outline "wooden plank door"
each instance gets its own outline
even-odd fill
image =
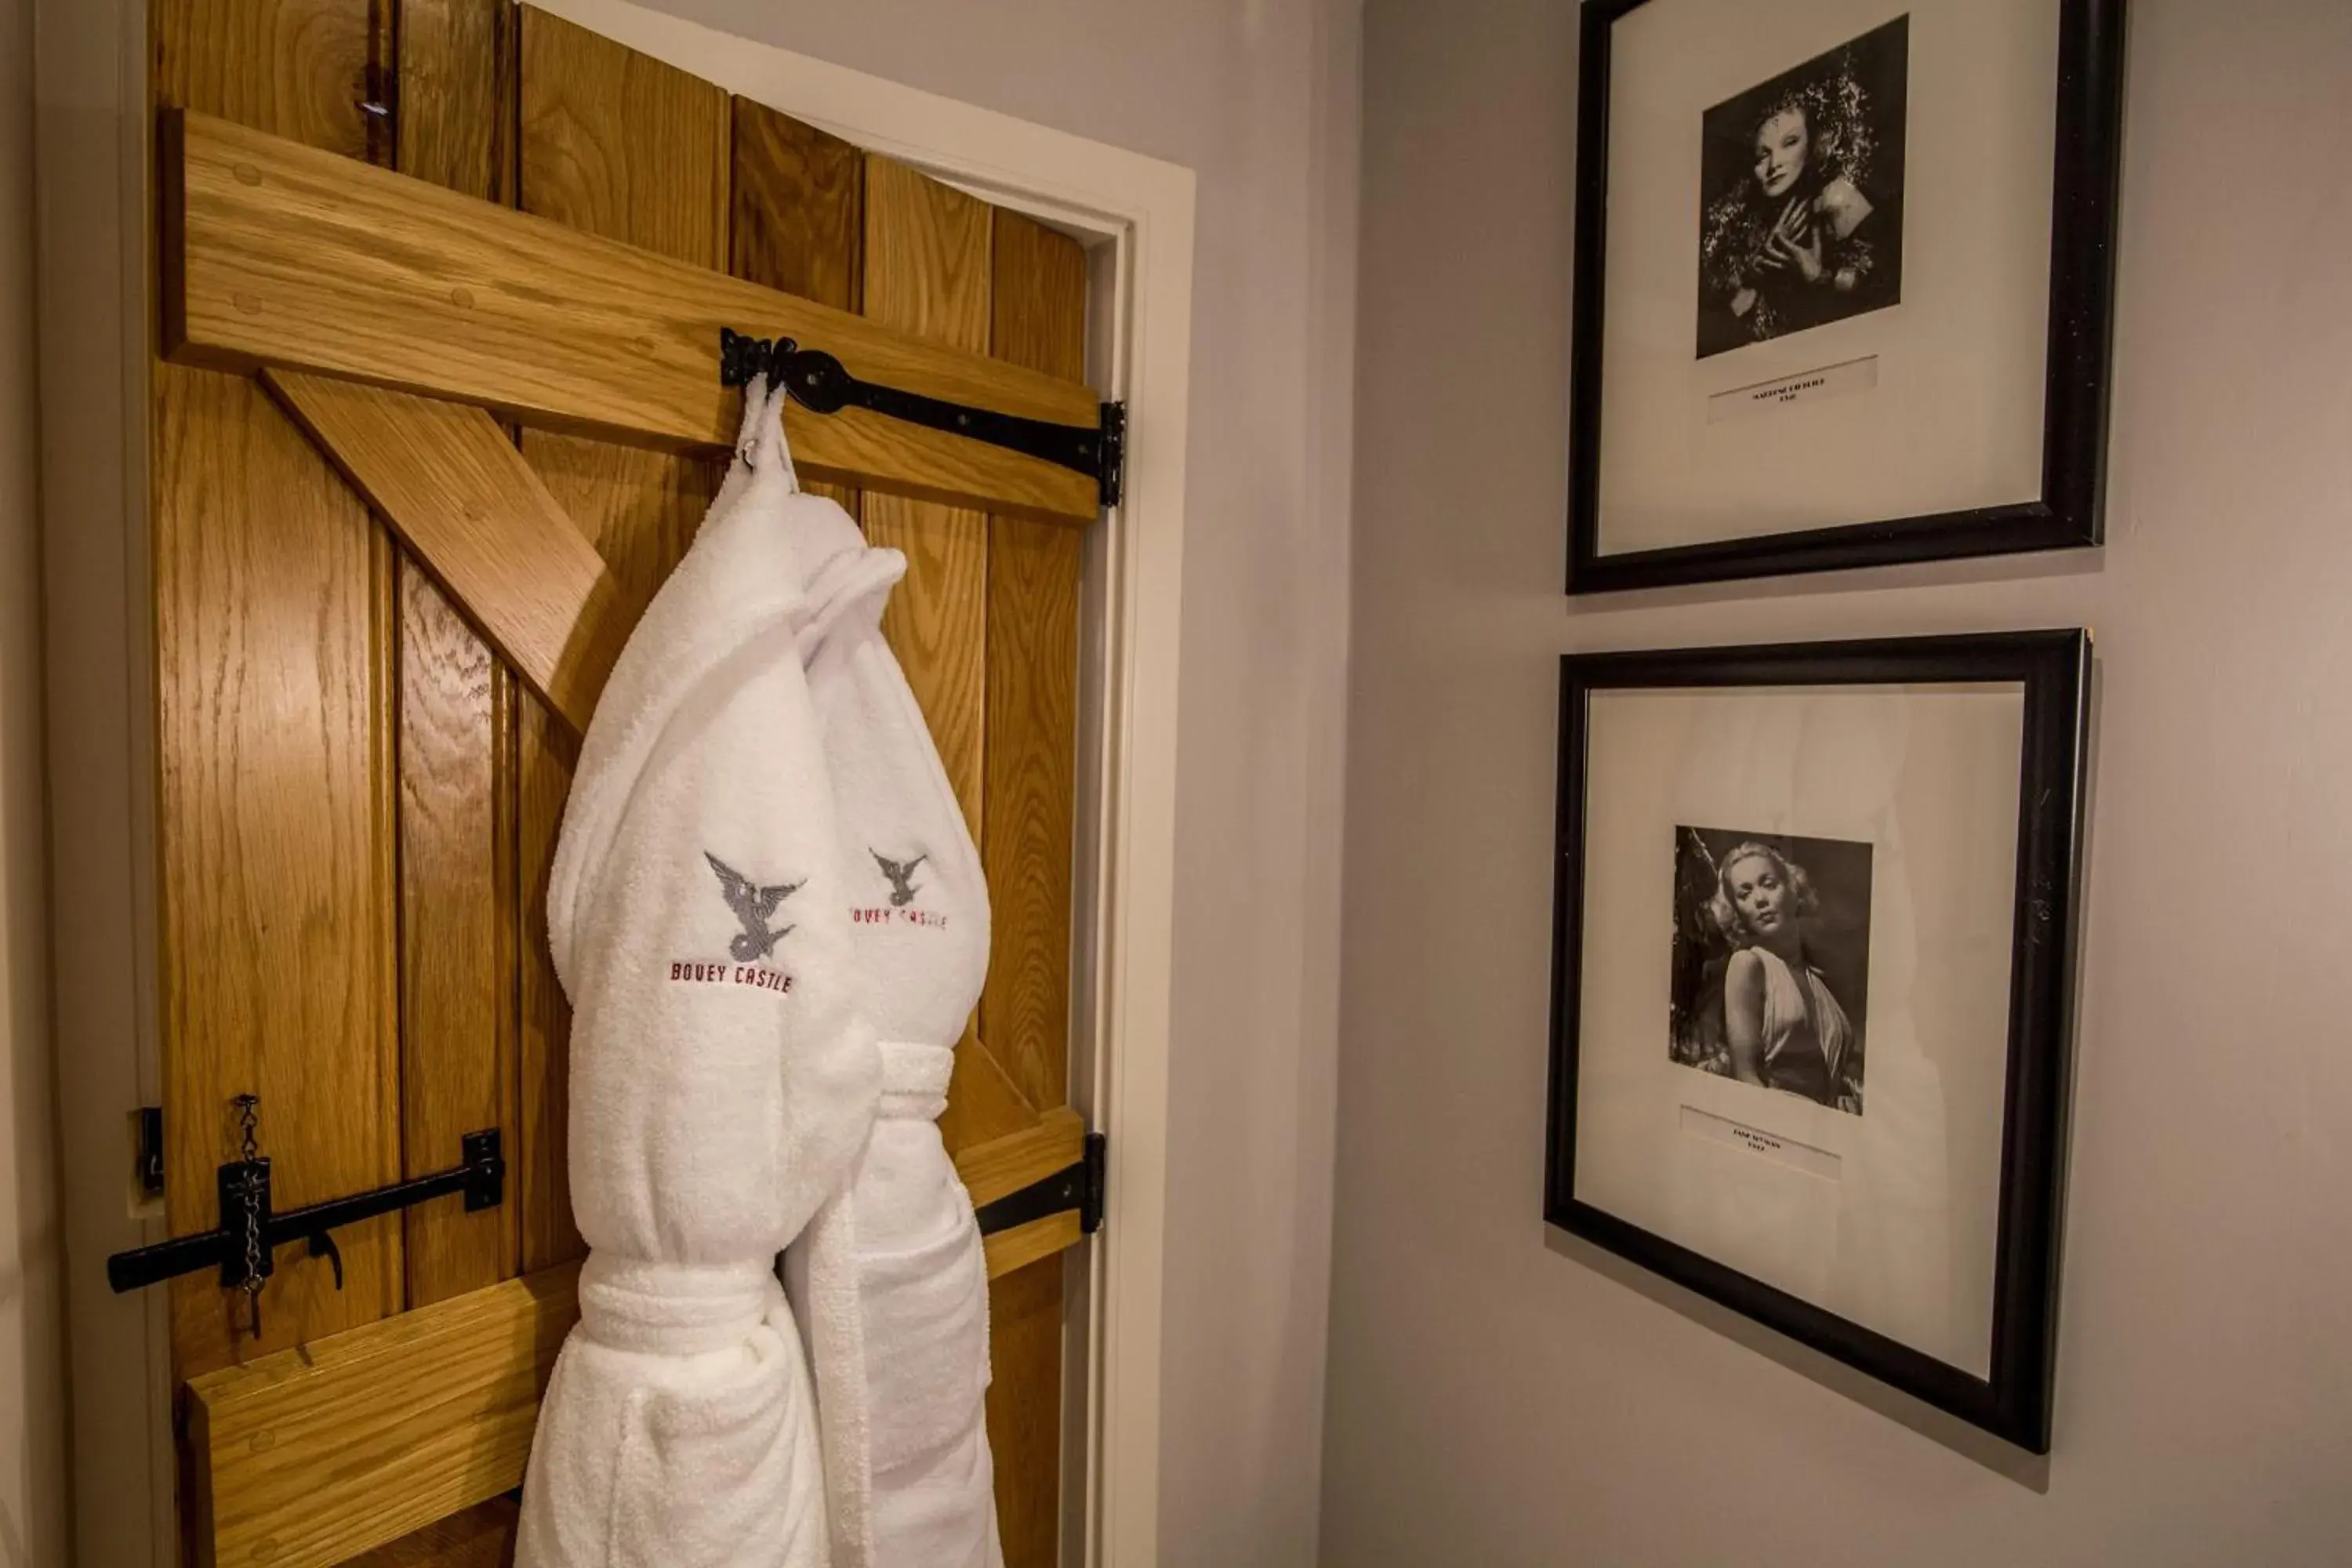
[[[232,1097],[253,1091],[280,1208],[455,1164],[460,1133],[498,1127],[511,1170],[505,1205],[471,1215],[446,1199],[341,1234],[344,1287],[298,1248],[281,1252],[252,1339],[240,1303],[203,1275],[173,1285],[173,1358],[183,1382],[563,1264],[583,1253],[565,1193],[565,1007],[544,946],[544,883],[578,742],[332,468],[257,380],[157,362],[152,485],[168,1223],[176,1235],[213,1226],[213,1170],[238,1151]],[[541,13],[499,0],[157,0],[152,11],[157,102],[219,116],[651,251],[859,312],[890,326],[1076,381],[1083,374],[1086,261],[1076,241]],[[905,550],[911,566],[886,620],[982,850],[996,919],[983,1003],[961,1045],[943,1132],[962,1154],[1066,1118],[1080,536],[1077,529],[835,488],[874,541]],[[1059,1524],[1063,1228],[1042,1225],[993,1257],[991,1426],[1008,1562],[1052,1564]],[[635,603],[652,592],[682,553],[721,473],[713,460],[515,429],[521,455]],[[495,1499],[352,1561],[443,1565],[501,1561],[511,1539],[512,1502]],[[206,1560],[201,1495],[184,1486],[191,1562]]]

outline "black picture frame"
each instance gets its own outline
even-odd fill
[[[1604,396],[1602,353],[1612,41],[1614,22],[1643,4],[1675,4],[1678,0],[1584,0],[1581,6],[1570,395],[1570,556],[1567,592],[1581,595],[1919,562],[2096,546],[2102,543],[2124,75],[2126,0],[2054,0],[2061,12],[2041,496],[2032,502],[1611,554],[1600,552],[1600,459]]]
[[[2088,633],[2056,631],[1567,656],[1561,660],[1559,770],[1549,1092],[1545,1220],[2036,1455],[2049,1452],[2058,1291],[2090,666]],[[1599,689],[1927,685],[2020,681],[2024,692],[2015,900],[2001,1136],[1990,1377],[1980,1378],[1577,1199],[1574,1192],[1584,885],[1589,697]]]

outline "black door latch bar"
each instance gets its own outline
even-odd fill
[[[108,1279],[114,1291],[125,1292],[201,1269],[218,1267],[222,1288],[245,1291],[251,1307],[253,1333],[258,1337],[258,1296],[263,1281],[274,1272],[274,1248],[297,1240],[308,1242],[310,1256],[331,1260],[338,1289],[343,1285],[341,1259],[331,1231],[445,1195],[462,1194],[467,1213],[501,1205],[505,1170],[498,1129],[464,1134],[459,1166],[374,1190],[282,1212],[272,1211],[270,1159],[257,1152],[254,1137],[255,1097],[239,1095],[237,1102],[245,1133],[242,1157],[217,1167],[220,1226],[215,1229],[115,1254],[107,1260]]]
[[[739,388],[763,373],[772,385],[781,384],[793,400],[815,414],[829,415],[853,405],[919,426],[968,437],[1067,468],[1097,480],[1101,506],[1119,504],[1123,477],[1126,410],[1123,403],[1103,402],[1097,427],[1069,426],[970,406],[858,380],[835,357],[820,350],[802,348],[792,338],[762,339],[720,329],[720,379],[723,385]]]

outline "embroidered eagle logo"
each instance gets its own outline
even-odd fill
[[[748,963],[767,956],[782,938],[795,928],[790,925],[771,931],[766,922],[782,902],[803,884],[799,882],[760,887],[706,850],[705,857],[720,881],[722,897],[745,929],[730,940],[730,951],[737,961]]]
[[[895,908],[904,907],[912,901],[920,889],[910,882],[913,873],[928,858],[927,854],[919,855],[910,861],[899,862],[869,849],[870,853],[891,885],[890,904]]]

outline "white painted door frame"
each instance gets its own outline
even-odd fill
[[[1107,1224],[1075,1269],[1066,1469],[1085,1477],[1066,1514],[1065,1562],[1135,1568],[1156,1560],[1178,681],[1194,199],[1192,171],[614,0],[538,0],[547,11],[1080,237],[1093,267],[1088,377],[1130,411],[1124,503],[1089,536],[1080,792],[1074,1099],[1109,1142]],[[97,793],[95,812],[56,814],[58,1042],[73,1300],[78,1539],[84,1562],[172,1562],[170,1397],[161,1293],[142,1303],[103,1300],[102,1256],[161,1235],[160,1216],[133,1211],[121,1197],[124,1117],[158,1088],[152,920],[132,959],[74,936],[108,913],[154,910],[152,807],[152,665],[146,565],[147,93],[145,0],[41,0],[42,174],[49,192],[81,192],[44,200],[43,392],[46,473],[103,476],[95,487],[47,487],[53,792]]]

